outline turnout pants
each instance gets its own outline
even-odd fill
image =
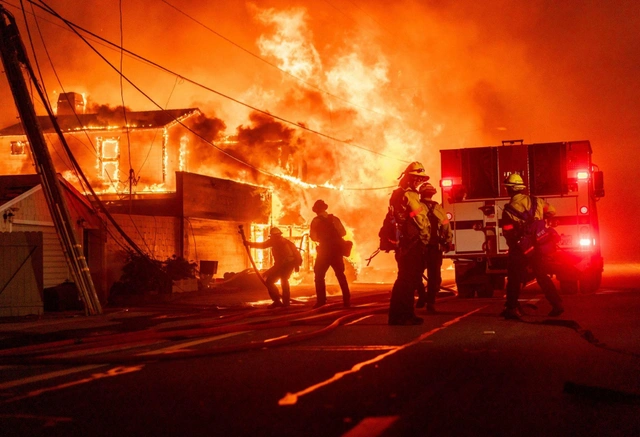
[[[389,323],[400,323],[415,317],[414,306],[414,296],[417,283],[422,284],[422,275],[424,271],[424,245],[420,242],[414,242],[411,246],[403,250],[397,251],[395,256],[398,267],[398,276],[392,288],[389,311]]]
[[[281,282],[283,303],[287,306],[290,302],[290,286],[288,280],[294,269],[294,265],[291,263],[280,265],[275,265],[265,272],[265,280],[270,297],[275,302],[280,302],[280,295],[275,284],[279,278]]]
[[[326,283],[325,278],[327,271],[331,266],[339,283],[343,298],[343,303],[348,305],[350,302],[350,292],[345,273],[345,267],[343,257],[339,250],[324,250],[319,246],[316,260],[314,266],[314,279],[317,298],[317,302],[322,304],[326,303]]]
[[[509,249],[507,272],[507,285],[506,290],[507,294],[506,309],[514,309],[518,307],[518,300],[521,288],[527,281],[527,268],[530,264],[537,282],[545,296],[554,309],[558,309],[562,308],[562,300],[548,272],[548,257],[534,252],[530,260],[522,251],[514,247]]]
[[[436,296],[440,288],[442,280],[441,268],[443,261],[443,254],[438,244],[431,244],[426,246],[425,255],[425,265],[428,279],[426,293],[423,297],[427,304],[435,304]],[[424,294],[424,288],[420,287],[423,291]]]

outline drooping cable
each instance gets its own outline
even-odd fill
[[[303,84],[308,87],[320,92],[330,97],[341,101],[347,105],[368,111],[386,117],[391,117],[387,114],[381,113],[372,109],[353,103],[346,99],[342,98],[327,91],[281,68],[275,64],[265,59],[259,55],[247,49],[208,26],[167,1],[168,0],[160,0],[178,12],[207,30],[253,57],[261,61]]]
[[[186,77],[126,49],[120,48],[125,52],[134,57],[170,74],[178,77],[191,84],[252,110],[268,116],[299,129],[304,130],[324,138],[337,142],[383,157],[406,163],[411,161],[403,160],[395,156],[388,155],[356,144],[349,140],[340,139],[317,130],[309,128],[303,123],[295,122],[256,107]],[[79,30],[88,34],[110,45],[120,49],[119,46],[67,20],[47,5],[44,1],[40,0],[41,3],[46,6],[46,11],[60,19],[100,57],[113,69],[120,74],[117,68],[112,64],[83,37],[80,35]],[[164,109],[125,76],[123,78],[158,108]],[[245,165],[249,165],[234,157],[231,157]],[[262,172],[262,171],[254,167],[255,170]]]

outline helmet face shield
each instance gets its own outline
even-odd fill
[[[409,176],[405,176],[408,178],[408,182],[411,187],[417,191],[419,191],[420,186],[428,180],[421,176],[411,175],[407,175]]]

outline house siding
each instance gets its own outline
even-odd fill
[[[52,222],[50,225],[32,225],[14,224],[13,229],[13,233],[22,232],[42,232],[43,257],[44,261],[43,268],[43,282],[44,288],[54,287],[66,281],[72,281],[72,277],[56,230]]]
[[[43,292],[43,244],[42,233],[38,232],[18,233],[11,233],[1,232],[0,237],[0,317],[11,317],[35,314],[39,315],[43,313],[44,308],[42,296]]]

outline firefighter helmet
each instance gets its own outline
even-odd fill
[[[326,211],[328,208],[328,206],[323,200],[319,199],[314,204],[312,208],[312,211],[316,213],[323,212],[321,211]]]
[[[428,182],[425,182],[420,186],[419,191],[421,195],[425,197],[429,197],[429,198],[436,194],[437,190],[436,189],[433,185]]]
[[[420,176],[425,179],[425,181],[429,179],[429,176],[426,175],[425,169],[423,165],[419,162],[415,161],[415,162],[410,163],[401,175],[401,176],[405,175],[409,175]]]
[[[273,227],[272,229],[271,227],[270,234],[271,236],[280,235],[282,235],[283,234],[281,230],[279,228],[275,227]]]
[[[514,190],[517,191],[524,190],[526,187],[522,178],[519,174],[513,173],[507,177],[503,183],[504,186],[510,187]]]

